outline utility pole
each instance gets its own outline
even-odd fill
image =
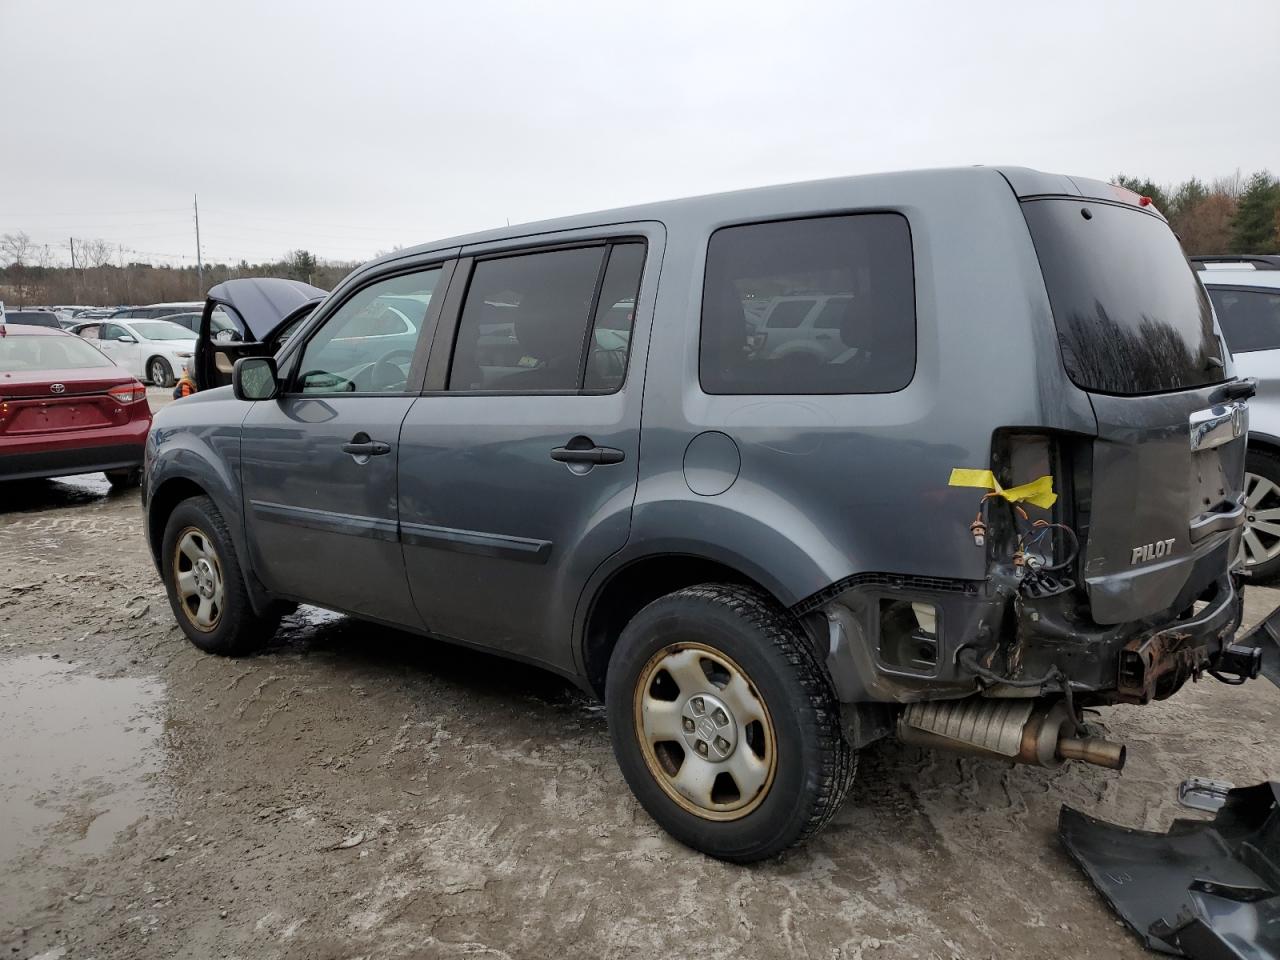
[[[195,223],[197,254],[198,284],[198,289],[197,293],[198,297],[204,297],[202,257],[200,239],[198,207],[198,195],[193,195],[193,202],[195,217]]]

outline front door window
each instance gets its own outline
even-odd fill
[[[407,390],[409,373],[441,271],[439,267],[389,278],[362,288],[330,315],[304,347],[295,389],[302,394],[400,394]]]

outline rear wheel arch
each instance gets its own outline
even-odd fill
[[[669,553],[650,555],[632,560],[612,572],[595,590],[588,607],[580,641],[580,653],[586,681],[594,692],[603,698],[609,661],[623,629],[639,611],[656,599],[685,588],[710,583],[733,584],[751,587],[785,606],[776,593],[734,565],[698,555]]]
[[[1248,450],[1261,452],[1280,459],[1280,438],[1267,434],[1250,431],[1248,438]]]

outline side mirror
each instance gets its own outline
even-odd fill
[[[123,334],[116,338],[118,342],[127,343],[135,343],[138,341],[132,336],[127,334]]]
[[[277,368],[273,357],[246,357],[235,361],[232,373],[233,392],[236,398],[243,401],[260,401],[275,398],[279,388]]]

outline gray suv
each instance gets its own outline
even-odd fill
[[[679,841],[739,863],[769,856],[810,835],[834,814],[854,778],[858,749],[884,736],[1018,762],[1124,764],[1124,746],[1095,737],[1080,719],[1085,705],[1160,700],[1207,671],[1234,682],[1257,674],[1257,654],[1232,643],[1241,615],[1240,552],[1247,404],[1254,385],[1235,378],[1207,298],[1164,220],[1142,197],[1103,183],[1019,169],[973,168],[840,179],[696,198],[498,230],[402,250],[356,270],[283,338],[216,346],[236,357],[231,387],[205,390],[157,413],[145,456],[146,533],[179,625],[201,650],[232,655],[256,649],[294,603],[318,604],[368,621],[499,653],[562,674],[604,698],[617,761],[641,805]],[[780,351],[761,316],[796,298],[814,301]],[[247,296],[241,312],[250,330],[268,328]],[[310,288],[280,299],[279,318],[306,301]]]

